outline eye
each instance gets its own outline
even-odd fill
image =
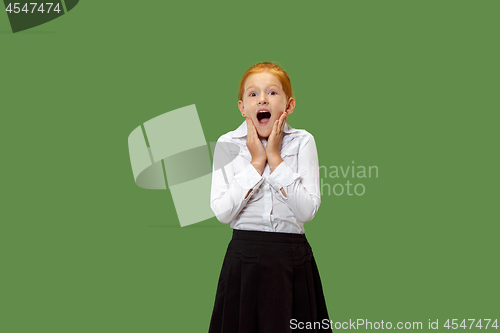
[[[257,95],[253,92],[248,95],[252,97],[256,96]]]
[[[271,91],[270,94],[273,95],[277,95],[277,92],[273,91]]]

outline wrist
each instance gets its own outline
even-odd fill
[[[268,163],[274,165],[278,165],[283,161],[282,157],[278,154],[276,155],[268,155]]]
[[[259,173],[261,175],[262,175],[266,164],[266,161],[252,161],[251,164]]]
[[[252,159],[251,164],[255,166],[261,166],[265,167],[266,161],[267,160],[259,159]]]
[[[278,159],[274,160],[269,160],[269,162],[270,172],[273,173],[276,168],[283,162],[283,160],[280,156],[278,161]]]
[[[268,153],[266,154],[268,161],[269,159],[276,160],[281,158],[281,154],[279,153]]]

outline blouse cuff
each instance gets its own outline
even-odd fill
[[[291,184],[300,178],[300,174],[293,171],[290,166],[288,166],[284,161],[279,164],[273,172],[267,177],[267,181],[277,192],[281,193],[280,189]]]
[[[234,178],[243,189],[246,190],[254,189],[262,183],[264,179],[255,168],[252,164],[248,164],[245,168],[238,173]]]

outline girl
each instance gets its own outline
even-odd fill
[[[331,332],[329,320],[319,274],[311,248],[305,236],[303,225],[314,217],[320,205],[319,173],[318,158],[314,138],[308,131],[291,128],[286,122],[287,116],[293,112],[295,104],[289,77],[279,66],[267,62],[256,64],[245,72],[240,84],[238,106],[245,121],[235,130],[222,135],[217,142],[214,154],[214,164],[211,193],[211,207],[219,221],[232,226],[233,234],[225,256],[219,280],[209,333],[282,333],[301,328],[310,328],[309,332]]]

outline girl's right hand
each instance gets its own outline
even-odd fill
[[[249,118],[246,119],[247,125],[247,140],[246,144],[252,157],[252,163],[256,163],[260,165],[265,165],[267,158],[266,152],[258,136],[257,130],[254,126],[253,121]]]

